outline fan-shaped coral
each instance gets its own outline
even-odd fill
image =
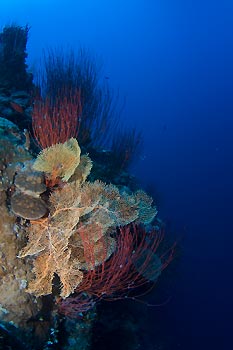
[[[55,272],[60,278],[62,287],[61,296],[65,298],[71,294],[82,281],[82,269],[92,269],[99,265],[109,258],[116,248],[116,241],[109,235],[115,231],[115,226],[126,225],[137,220],[148,223],[153,219],[157,212],[152,205],[152,199],[143,191],[132,194],[120,192],[116,186],[99,181],[91,182],[85,181],[92,164],[90,159],[86,156],[82,156],[80,164],[76,162],[72,169],[75,174],[71,177],[78,180],[65,183],[59,188],[53,191],[49,199],[49,217],[32,222],[28,229],[28,245],[21,250],[20,257],[32,256],[34,263],[35,280],[30,282],[28,292],[37,295],[51,294],[52,290],[52,281]],[[57,160],[57,151],[65,149],[64,153],[76,151],[80,159],[80,154],[77,150],[78,143],[71,139],[65,143],[45,149],[35,162],[34,168],[51,172]],[[71,168],[59,174],[65,179],[70,179]],[[41,168],[38,164],[42,164]]]
[[[75,169],[76,169],[80,162],[80,155],[81,151],[79,146],[77,140],[72,138],[62,144],[62,143],[56,144],[41,151],[36,160],[34,164],[34,170],[42,171],[49,175],[53,179],[60,178],[64,181],[68,181],[70,177],[74,174]]]

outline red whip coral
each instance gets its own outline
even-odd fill
[[[94,303],[102,299],[115,300],[127,297],[132,290],[143,285],[148,284],[152,281],[156,281],[162,270],[166,268],[173,258],[174,255],[175,245],[160,255],[156,254],[164,235],[162,231],[151,230],[148,234],[143,227],[134,224],[119,228],[116,240],[116,244],[117,248],[114,254],[106,261],[96,268],[88,271],[84,271],[82,282],[76,289],[76,295],[63,300],[59,300],[58,305],[60,312],[69,316],[74,317],[81,312],[85,312],[92,307]]]
[[[81,120],[80,116],[82,111],[80,93],[79,89],[73,94],[68,94],[64,91],[60,91],[60,94],[56,98],[46,97],[45,99],[39,98],[35,100],[32,117],[32,125],[35,139],[41,148],[44,149],[56,144],[65,142],[69,139],[78,135]]]

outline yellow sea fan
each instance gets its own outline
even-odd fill
[[[74,173],[70,179],[70,181],[75,181],[81,183],[79,184],[83,184],[86,180],[91,171],[93,163],[92,162],[88,155],[82,155],[80,159],[80,162]]]
[[[59,143],[45,149],[40,152],[34,163],[33,168],[38,171],[42,171],[48,174],[54,178],[60,177],[64,181],[68,181],[75,171],[80,162],[80,155],[81,151],[78,142],[74,137],[63,143]]]

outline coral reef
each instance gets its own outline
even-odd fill
[[[6,189],[10,188],[14,181],[15,173],[21,169],[23,161],[32,157],[20,142],[22,136],[19,132],[17,127],[12,123],[1,118],[0,130],[1,134],[0,144],[1,174],[0,201],[1,214],[0,221],[0,310],[0,319],[6,322],[10,322],[17,326],[28,327],[28,319],[34,315],[40,310],[41,306],[40,300],[36,300],[26,292],[27,282],[33,277],[30,265],[26,265],[22,260],[17,257],[20,250],[24,243],[24,235],[16,223],[14,215],[10,213],[7,204],[8,201]]]
[[[134,179],[127,171],[130,162],[141,148],[141,135],[134,130],[117,132],[118,119],[112,94],[108,86],[99,82],[97,67],[88,52],[81,50],[77,58],[71,52],[68,57],[50,51],[45,60],[45,73],[41,77],[40,87],[33,94],[32,76],[28,73],[25,61],[27,39],[29,27],[6,26],[0,34],[0,113],[6,117],[0,119],[0,305],[0,348],[2,344],[1,332],[13,339],[18,337],[23,349],[53,349],[65,333],[66,340],[60,345],[65,349],[90,349],[90,330],[96,315],[96,304],[102,300],[116,300],[130,296],[135,287],[148,289],[157,279],[173,258],[175,245],[164,251],[160,248],[163,236],[160,227],[153,226],[157,211],[150,196],[135,185]],[[13,342],[9,342],[5,347],[12,347]]]
[[[116,186],[105,184],[99,181],[91,182],[85,181],[91,164],[86,155],[80,169],[76,173],[76,181],[64,183],[62,187],[52,192],[49,198],[49,216],[39,221],[35,220],[28,228],[28,245],[18,254],[22,258],[28,256],[33,257],[35,280],[30,282],[28,292],[38,296],[52,293],[52,283],[55,272],[59,277],[62,285],[61,296],[65,298],[73,293],[82,280],[84,267],[90,269],[102,263],[115,251],[115,240],[109,236],[114,231],[116,226],[126,225],[136,220],[146,223],[151,222],[156,214],[156,210],[152,205],[152,199],[142,191],[130,195],[125,192],[120,193]],[[33,166],[38,170],[37,164],[42,161],[40,153]],[[42,151],[44,153],[53,152],[56,145]],[[71,142],[75,143],[73,138],[64,144],[58,144],[59,148]],[[44,157],[44,163],[50,165],[51,161]],[[77,156],[80,160],[80,149],[76,148]],[[46,171],[53,173],[53,166],[48,171],[45,165]],[[73,161],[73,165],[79,166],[79,162]],[[59,175],[64,179],[64,172]],[[78,172],[82,175],[77,177]],[[56,155],[55,160],[59,161]]]
[[[165,255],[158,255],[156,251],[162,238],[158,233],[147,234],[145,230],[139,230],[137,224],[149,225],[157,214],[152,198],[141,190],[132,191],[126,186],[117,186],[94,179],[90,182],[93,169],[93,162],[87,154],[82,154],[77,140],[73,137],[64,142],[42,149],[35,159],[28,151],[29,146],[27,137],[11,122],[1,118],[0,123],[1,180],[0,203],[2,214],[0,225],[1,238],[0,243],[1,280],[0,285],[0,322],[12,323],[18,329],[33,329],[33,334],[37,333],[36,337],[31,341],[29,336],[28,344],[34,344],[35,349],[45,342],[57,343],[56,332],[58,332],[57,313],[76,318],[84,314],[86,318],[79,322],[74,322],[76,327],[69,331],[71,339],[80,333],[80,327],[88,332],[82,337],[78,336],[84,349],[88,349],[92,319],[88,322],[88,316],[92,315],[96,302],[105,299],[115,300],[126,295],[134,288],[155,281],[173,257],[173,248]],[[45,301],[40,297],[52,295],[49,308],[45,311],[51,318],[49,322],[40,323]],[[67,320],[64,327],[69,328]],[[56,296],[56,305],[52,297]],[[32,325],[29,320],[36,320]],[[76,340],[73,347],[77,346]],[[73,348],[69,345],[67,349]]]

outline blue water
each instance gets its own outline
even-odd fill
[[[110,84],[126,102],[122,117],[127,125],[143,129],[145,141],[144,148],[131,172],[141,177],[144,188],[152,187],[157,196],[160,217],[169,223],[178,237],[182,237],[182,260],[169,292],[172,296],[171,301],[159,311],[168,338],[173,338],[171,349],[230,349],[232,341],[233,282],[232,273],[233,222],[232,218],[233,202],[233,50],[233,1],[150,0],[72,1],[50,0],[18,1],[2,0],[0,6],[0,26],[14,22],[20,25],[28,23],[31,27],[28,49],[28,64],[34,71],[44,48],[53,47],[78,48],[81,44],[102,58],[104,75],[109,78]],[[150,309],[151,322],[158,322],[157,309]]]

